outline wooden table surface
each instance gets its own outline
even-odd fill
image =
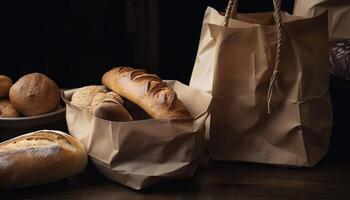
[[[20,190],[0,191],[0,199],[20,199],[61,200],[65,199],[80,200],[139,200],[143,199],[158,200],[166,200],[170,199],[185,200],[189,199],[208,200],[245,199],[243,200],[260,199],[338,199],[350,199],[350,164],[321,163],[313,169],[289,168],[281,168],[255,164],[220,162],[212,162],[206,164],[200,168],[192,179],[179,181],[167,180],[155,185],[141,191],[136,191],[113,182],[99,175],[91,164],[83,173],[76,176],[59,182]]]

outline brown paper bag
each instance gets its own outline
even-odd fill
[[[350,39],[350,0],[295,0],[294,13],[295,15],[299,16],[312,17],[317,16],[327,10],[328,11],[329,29],[329,35],[331,39]]]
[[[191,88],[176,81],[169,81],[168,85],[174,89],[192,115],[192,119],[171,120],[163,119],[152,119],[127,122],[113,122],[96,118],[70,103],[70,98],[74,91],[68,91],[63,98],[67,106],[66,118],[70,134],[74,136],[86,146],[89,155],[98,170],[108,178],[117,182],[135,189],[141,189],[157,182],[165,178],[180,178],[191,177],[196,170],[198,162],[203,150],[204,130],[204,122],[208,114],[208,108],[211,101],[211,96],[196,89]]]
[[[227,18],[227,27],[215,24],[209,24],[211,38],[215,43],[215,49],[213,85],[212,91],[213,99],[212,103],[210,137],[210,154],[212,159],[221,160],[243,161],[292,166],[313,166],[326,154],[329,144],[332,121],[332,112],[328,88],[329,76],[327,14],[312,18],[304,18],[287,15],[279,11],[278,1],[274,0],[276,13],[260,13],[244,15],[237,15],[237,20]],[[275,15],[277,26],[273,24]],[[226,18],[221,15],[222,21]],[[230,12],[225,15],[231,16]]]

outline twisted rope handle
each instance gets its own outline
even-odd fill
[[[273,2],[275,9],[274,16],[276,23],[277,27],[277,40],[276,57],[275,64],[272,76],[270,80],[270,82],[267,95],[267,104],[268,114],[272,113],[271,112],[271,102],[274,90],[274,87],[273,87],[278,75],[279,71],[279,67],[281,59],[282,39],[282,20],[280,12],[281,5],[281,1],[279,0],[273,0]]]
[[[282,20],[280,12],[281,6],[281,0],[273,0],[274,10],[274,18],[276,23],[277,35],[277,42],[276,57],[275,64],[273,69],[273,73],[270,80],[267,95],[267,106],[268,114],[272,113],[271,112],[271,103],[274,90],[274,84],[277,78],[279,71],[279,67],[281,58],[282,40]],[[229,20],[231,16],[236,16],[236,9],[238,1],[239,0],[229,0],[229,1],[225,14],[224,22],[224,26],[227,27],[229,23]]]
[[[236,11],[236,7],[237,7],[238,0],[229,0],[229,1],[228,5],[226,9],[224,22],[224,26],[227,27],[229,22],[230,17],[232,17],[233,13],[234,12]]]

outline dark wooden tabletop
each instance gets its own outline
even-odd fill
[[[80,200],[129,200],[136,199],[165,200],[172,199],[185,200],[189,199],[208,200],[245,199],[243,200],[264,199],[334,199],[338,200],[343,199],[350,199],[350,164],[322,163],[312,169],[298,168],[281,168],[255,164],[220,162],[212,162],[205,164],[200,168],[192,179],[178,181],[168,180],[140,191],[133,190],[113,182],[99,175],[92,165],[88,166],[87,170],[80,174],[62,181],[50,184],[18,190],[0,191],[0,200],[11,199],[61,200],[65,199]]]

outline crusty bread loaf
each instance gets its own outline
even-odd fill
[[[190,114],[184,105],[177,97],[175,91],[168,87],[168,85],[155,75],[148,74],[143,70],[138,69],[134,69],[130,67],[117,67],[105,73],[102,79],[102,83],[107,87],[122,96],[128,99],[142,108],[154,118],[159,119],[189,118]]]
[[[83,145],[70,135],[60,132],[44,130],[20,136],[10,140],[0,143],[0,188],[17,188],[52,182],[74,175],[84,170],[87,164],[87,154]]]
[[[7,97],[9,93],[9,91],[10,89],[13,84],[12,80],[8,77],[3,75],[0,75],[0,98]]]
[[[19,117],[20,115],[21,114],[17,112],[15,108],[8,99],[0,99],[0,118],[10,118]]]
[[[60,102],[60,91],[55,82],[48,78],[46,75],[38,73],[31,73],[33,74],[28,74],[20,78],[11,88],[9,94],[10,100],[17,110],[25,116],[33,116],[48,113],[55,110],[58,106]]]

